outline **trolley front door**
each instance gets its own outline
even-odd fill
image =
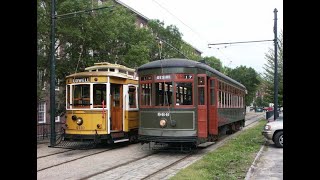
[[[197,89],[198,109],[197,107],[198,115],[198,137],[202,138],[206,138],[208,134],[207,113],[207,79],[206,74],[199,74],[197,78],[198,78]]]
[[[208,82],[208,101],[209,99],[208,106],[209,107],[208,114],[208,118],[209,122],[208,123],[209,127],[208,128],[209,130],[209,134],[216,135],[218,135],[218,128],[217,111],[217,97],[216,93],[217,87],[216,82],[216,78],[210,78]]]
[[[111,122],[111,131],[121,131],[123,126],[122,113],[123,112],[122,105],[122,94],[123,86],[120,84],[111,84],[111,105],[110,104],[111,110],[111,118],[110,116]]]

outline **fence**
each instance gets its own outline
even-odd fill
[[[49,123],[44,123],[42,124],[38,124],[37,127],[37,141],[48,140],[50,139],[51,133],[51,124]],[[55,129],[56,135],[61,135],[63,132],[64,126],[65,128],[64,124],[66,123],[60,122],[56,122],[55,125]]]

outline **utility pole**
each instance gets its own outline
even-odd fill
[[[276,8],[274,10],[274,37],[275,57],[275,61],[274,78],[274,119],[275,121],[278,116],[278,84],[278,75],[277,71],[278,67],[277,58],[277,12],[278,12]]]
[[[55,103],[55,75],[55,32],[56,22],[56,18],[55,11],[56,13],[55,6],[55,0],[52,0],[51,3],[51,49],[50,68],[50,118],[51,128],[50,145],[51,147],[55,146],[56,142],[55,123],[55,110],[56,112]]]

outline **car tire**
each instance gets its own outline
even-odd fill
[[[283,148],[283,131],[279,131],[275,134],[274,138],[274,142],[276,146],[276,147],[281,148]]]

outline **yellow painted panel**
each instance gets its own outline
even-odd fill
[[[126,82],[126,84],[136,84],[134,85],[138,84],[138,81],[137,80],[127,79]]]
[[[107,81],[107,77],[91,77],[90,80],[91,82],[96,83],[94,82],[106,83]]]
[[[128,119],[125,120],[128,122],[128,130],[136,128],[138,128],[139,124],[139,112],[137,111],[129,111],[128,114]]]
[[[74,130],[66,129],[66,134],[70,134],[85,135],[94,135],[96,134],[96,131],[88,131]],[[97,132],[99,135],[105,134],[108,134],[106,131],[100,130],[98,131]]]
[[[125,81],[126,79],[114,77],[110,77],[110,83],[121,84],[125,84]]]
[[[103,111],[72,111],[67,111],[66,118],[67,130],[71,130],[79,132],[79,134],[89,134],[93,132],[93,134],[95,134],[95,130],[104,131],[106,134],[107,132],[107,126],[106,117],[108,112],[106,110],[103,115],[102,112]],[[79,126],[78,124],[77,126],[76,120],[72,120],[72,116],[75,115],[78,119],[80,116],[83,120],[83,124]],[[99,129],[97,128],[97,124],[101,124],[101,128]]]

